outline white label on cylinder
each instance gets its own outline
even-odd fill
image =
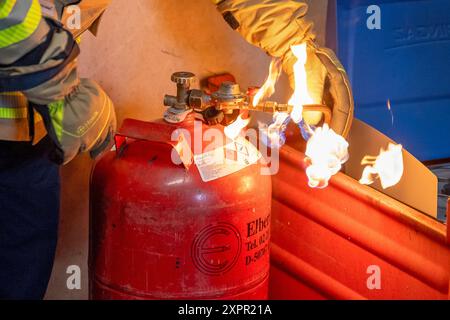
[[[194,161],[204,182],[212,181],[239,171],[257,162],[261,158],[261,154],[256,147],[243,137],[239,137],[231,142],[223,146],[201,154],[194,155]]]

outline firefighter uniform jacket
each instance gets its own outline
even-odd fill
[[[28,141],[35,144],[47,134],[52,138],[55,148],[55,162],[66,163],[72,159],[80,152],[98,150],[107,143],[116,125],[115,114],[112,102],[99,85],[92,80],[79,78],[77,72],[77,57],[79,49],[74,37],[95,24],[109,1],[44,1],[44,5],[53,4],[58,17],[52,18],[43,14],[40,2],[36,0],[0,0],[0,140],[9,141]],[[84,18],[79,28],[72,33],[63,26],[58,20],[64,21],[64,6],[70,3],[77,3],[83,10],[83,2],[87,13],[80,15]]]

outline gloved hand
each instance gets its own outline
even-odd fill
[[[112,140],[112,135],[116,129],[116,118],[114,108],[110,99],[100,86],[92,80],[78,78],[76,59],[63,68],[59,73],[49,80],[23,92],[27,99],[42,116],[49,135],[55,144],[58,158],[53,160],[64,164],[70,161],[80,152],[90,152],[92,156],[96,156],[109,147]],[[53,34],[52,39],[40,60],[38,64],[28,66],[16,67],[15,71],[24,74],[41,70],[45,70],[55,64],[56,57],[61,56],[61,52],[67,45],[68,41],[73,41],[72,34],[60,30]]]
[[[306,4],[300,1],[284,0],[225,0],[218,3],[217,8],[231,27],[236,30],[250,43],[259,47],[273,57],[281,57],[283,61],[283,68],[289,77],[292,89],[294,85],[293,65],[297,61],[289,47],[305,42],[307,46],[308,59],[305,67],[308,75],[308,86],[309,92],[315,103],[322,103],[332,107],[333,112],[331,127],[335,132],[346,137],[349,131],[353,116],[354,102],[349,82],[345,71],[332,50],[318,47],[314,41],[315,37],[312,31],[312,24],[304,19],[308,8]],[[320,120],[322,115],[315,112],[305,112],[303,116],[307,124],[316,125]]]
[[[60,160],[53,159],[57,162],[67,163],[75,157],[79,152],[89,152],[93,159],[110,148],[113,142],[113,136],[116,129],[116,118],[113,104],[110,99],[99,85],[90,79],[77,79],[76,74],[76,68],[74,63],[49,82],[24,92],[28,99],[35,104],[35,108],[43,117],[48,133],[53,139],[60,152]]]
[[[54,143],[53,160],[58,163],[66,163],[75,157],[79,152],[88,151],[95,155],[107,146],[116,127],[116,120],[113,106],[111,101],[104,91],[95,82],[85,79],[78,79],[76,58],[79,50],[73,35],[58,22],[42,16],[41,7],[38,0],[28,1],[22,1],[27,5],[17,5],[20,1],[7,0],[0,3],[4,3],[2,15],[6,15],[5,21],[6,25],[11,25],[15,28],[3,28],[0,40],[0,92],[19,92],[26,97],[29,117],[28,127],[30,140],[34,141],[35,135],[33,114],[37,111],[41,115],[48,133]],[[20,105],[13,108],[24,107]]]

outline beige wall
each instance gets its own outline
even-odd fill
[[[174,93],[175,90],[169,79],[172,72],[182,70],[192,71],[201,77],[223,72],[232,72],[243,88],[252,85],[260,85],[266,77],[269,59],[262,51],[249,45],[227,26],[209,0],[135,0],[131,1],[115,0],[104,16],[98,37],[84,35],[82,42],[82,52],[79,62],[81,76],[96,79],[110,95],[116,106],[119,122],[128,117],[150,120],[161,116],[163,109],[161,102],[165,93]],[[55,264],[47,295],[47,299],[86,299],[88,282],[87,265],[88,243],[88,183],[92,162],[86,155],[82,155],[62,169],[62,205],[60,225],[60,235]],[[311,0],[310,16],[316,23],[316,28],[319,32],[319,41],[323,43],[323,33],[325,18],[326,0]],[[71,290],[66,289],[66,268],[70,265],[79,265],[82,270],[82,290]],[[282,78],[276,98],[284,101],[288,96],[286,79]]]

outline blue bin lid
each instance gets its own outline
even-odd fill
[[[383,1],[351,0],[337,0],[337,18],[338,54],[349,75],[352,84],[355,101],[355,116],[371,125],[399,143],[420,160],[430,160],[450,158],[450,0]],[[371,14],[367,13],[368,6],[379,5],[381,17],[381,30],[367,28],[367,20]],[[392,114],[386,106],[390,99]]]

